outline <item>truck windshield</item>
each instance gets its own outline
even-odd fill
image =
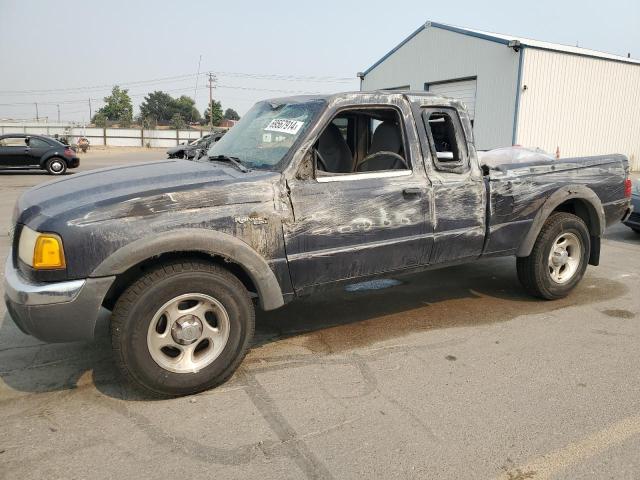
[[[306,132],[322,109],[325,104],[324,100],[311,100],[305,102],[277,103],[266,101],[258,103],[251,108],[235,126],[216,143],[212,144],[208,151],[208,158],[221,156],[236,158],[244,165],[252,169],[260,169],[277,170],[284,158],[296,141],[300,137]]]

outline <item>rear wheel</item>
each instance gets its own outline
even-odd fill
[[[254,308],[245,287],[234,275],[220,267],[203,261],[170,262],[155,268],[127,289],[115,306],[111,323],[112,344],[116,361],[123,374],[137,386],[151,394],[163,396],[176,396],[194,393],[214,387],[229,378],[239,365],[247,352],[254,330]]]
[[[566,296],[580,281],[586,270],[590,253],[590,238],[588,230],[583,220],[570,213],[559,212],[551,215],[541,230],[529,257],[517,257],[517,269],[519,280],[528,292],[535,296],[546,299],[557,299]]]
[[[47,161],[45,168],[49,174],[54,175],[63,175],[66,171],[67,167],[66,162],[62,159],[57,157],[53,157]]]

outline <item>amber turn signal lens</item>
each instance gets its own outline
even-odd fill
[[[57,235],[49,234],[40,234],[37,239],[34,250],[33,263],[33,268],[38,269],[62,269],[66,266],[63,248],[61,239]]]

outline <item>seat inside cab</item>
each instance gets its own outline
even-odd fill
[[[399,112],[392,108],[372,108],[368,109],[347,110],[337,114],[324,130],[318,139],[314,147],[316,170],[321,174],[349,174],[402,169],[410,169],[405,153],[405,143]]]

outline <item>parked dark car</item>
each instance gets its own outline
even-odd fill
[[[85,173],[25,191],[14,208],[12,246],[5,268],[5,294],[9,314],[22,330],[48,343],[92,339],[101,307],[112,311],[110,325],[114,359],[124,375],[149,393],[181,396],[207,389],[226,381],[243,361],[254,332],[255,307],[273,311],[295,298],[353,282],[377,276],[405,274],[497,256],[512,256],[523,288],[536,297],[552,300],[567,296],[579,283],[589,265],[599,265],[601,237],[607,227],[629,217],[631,186],[627,157],[615,154],[483,167],[478,161],[469,115],[461,102],[422,92],[352,92],[334,95],[290,97],[260,102],[198,161],[168,160]]]
[[[203,151],[207,149],[212,142],[216,142],[223,136],[225,131],[208,134],[200,138],[171,148],[166,151],[168,158],[176,158],[183,159],[181,158],[191,159],[195,157],[199,151]]]
[[[63,175],[67,169],[79,167],[79,159],[73,149],[54,139],[46,136],[19,134],[5,134],[0,137],[0,169],[40,169],[45,170],[52,175]]]
[[[633,188],[632,197],[632,201],[633,211],[629,217],[624,223],[634,231],[638,234],[640,234],[640,181],[637,180],[634,184]]]

